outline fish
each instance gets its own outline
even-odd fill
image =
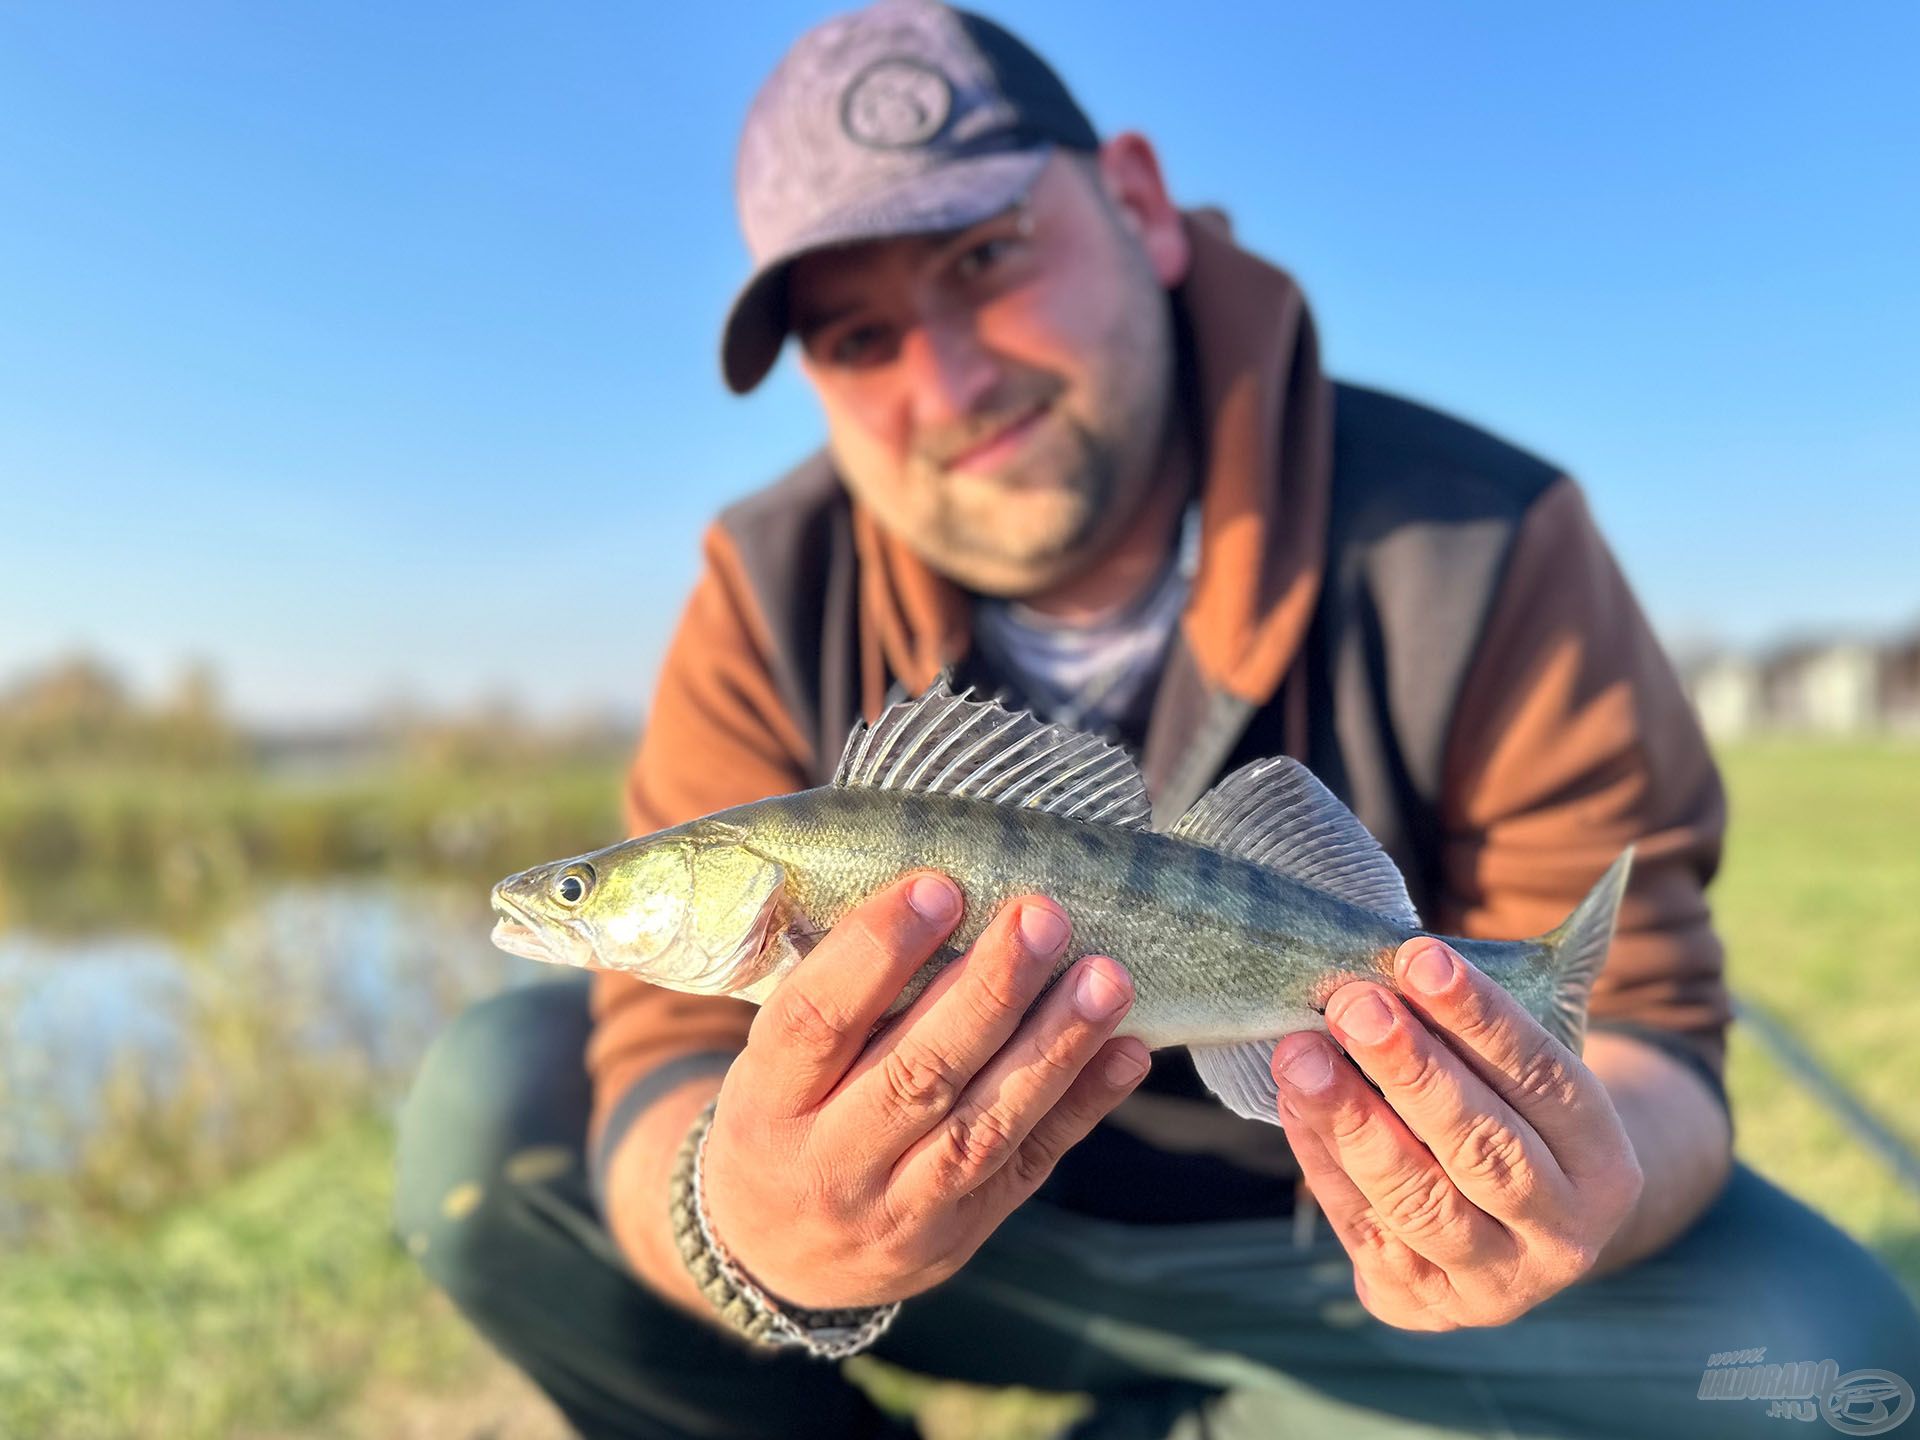
[[[1041,892],[1062,905],[1073,930],[1052,979],[1085,954],[1108,954],[1129,970],[1136,999],[1116,1031],[1157,1049],[1185,1046],[1207,1087],[1238,1116],[1280,1124],[1270,1058],[1280,1036],[1325,1026],[1324,1003],[1344,983],[1365,978],[1395,989],[1394,953],[1424,930],[1398,867],[1361,822],[1303,763],[1282,755],[1255,761],[1226,776],[1171,825],[1157,831],[1145,779],[1125,750],[1108,741],[951,688],[945,680],[853,727],[831,784],[750,803],[506,877],[493,888],[494,944],[525,958],[626,973],[674,990],[763,1003],[845,913],[894,879],[921,868],[946,872],[964,891],[963,917],[946,945],[911,978],[878,1024],[905,1010],[943,968],[959,958],[1008,899]],[[1579,1054],[1593,980],[1605,960],[1634,853],[1629,845],[1559,927],[1528,940],[1437,937],[1507,991],[1550,1033]]]

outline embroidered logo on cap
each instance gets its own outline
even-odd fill
[[[945,75],[920,60],[891,56],[869,65],[856,76],[844,94],[841,110],[842,128],[854,141],[873,148],[894,149],[920,145],[938,134],[952,110],[953,91]]]

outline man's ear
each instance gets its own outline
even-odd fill
[[[1120,132],[1103,143],[1097,155],[1099,175],[1111,207],[1123,226],[1137,238],[1162,286],[1170,289],[1184,281],[1191,261],[1190,247],[1180,212],[1168,193],[1155,150],[1145,136],[1135,131]]]

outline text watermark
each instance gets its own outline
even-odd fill
[[[1842,1373],[1833,1358],[1776,1363],[1767,1362],[1765,1348],[1717,1352],[1709,1356],[1697,1393],[1701,1400],[1768,1401],[1768,1416],[1810,1422],[1818,1418],[1842,1433],[1861,1437],[1885,1434],[1903,1424],[1915,1411],[1915,1391],[1905,1378],[1886,1370],[1860,1369]]]

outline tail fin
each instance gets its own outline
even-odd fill
[[[1620,902],[1631,868],[1635,848],[1628,846],[1563,923],[1537,940],[1546,951],[1545,962],[1555,982],[1543,1024],[1577,1055],[1582,1049],[1591,987],[1608,954]]]

